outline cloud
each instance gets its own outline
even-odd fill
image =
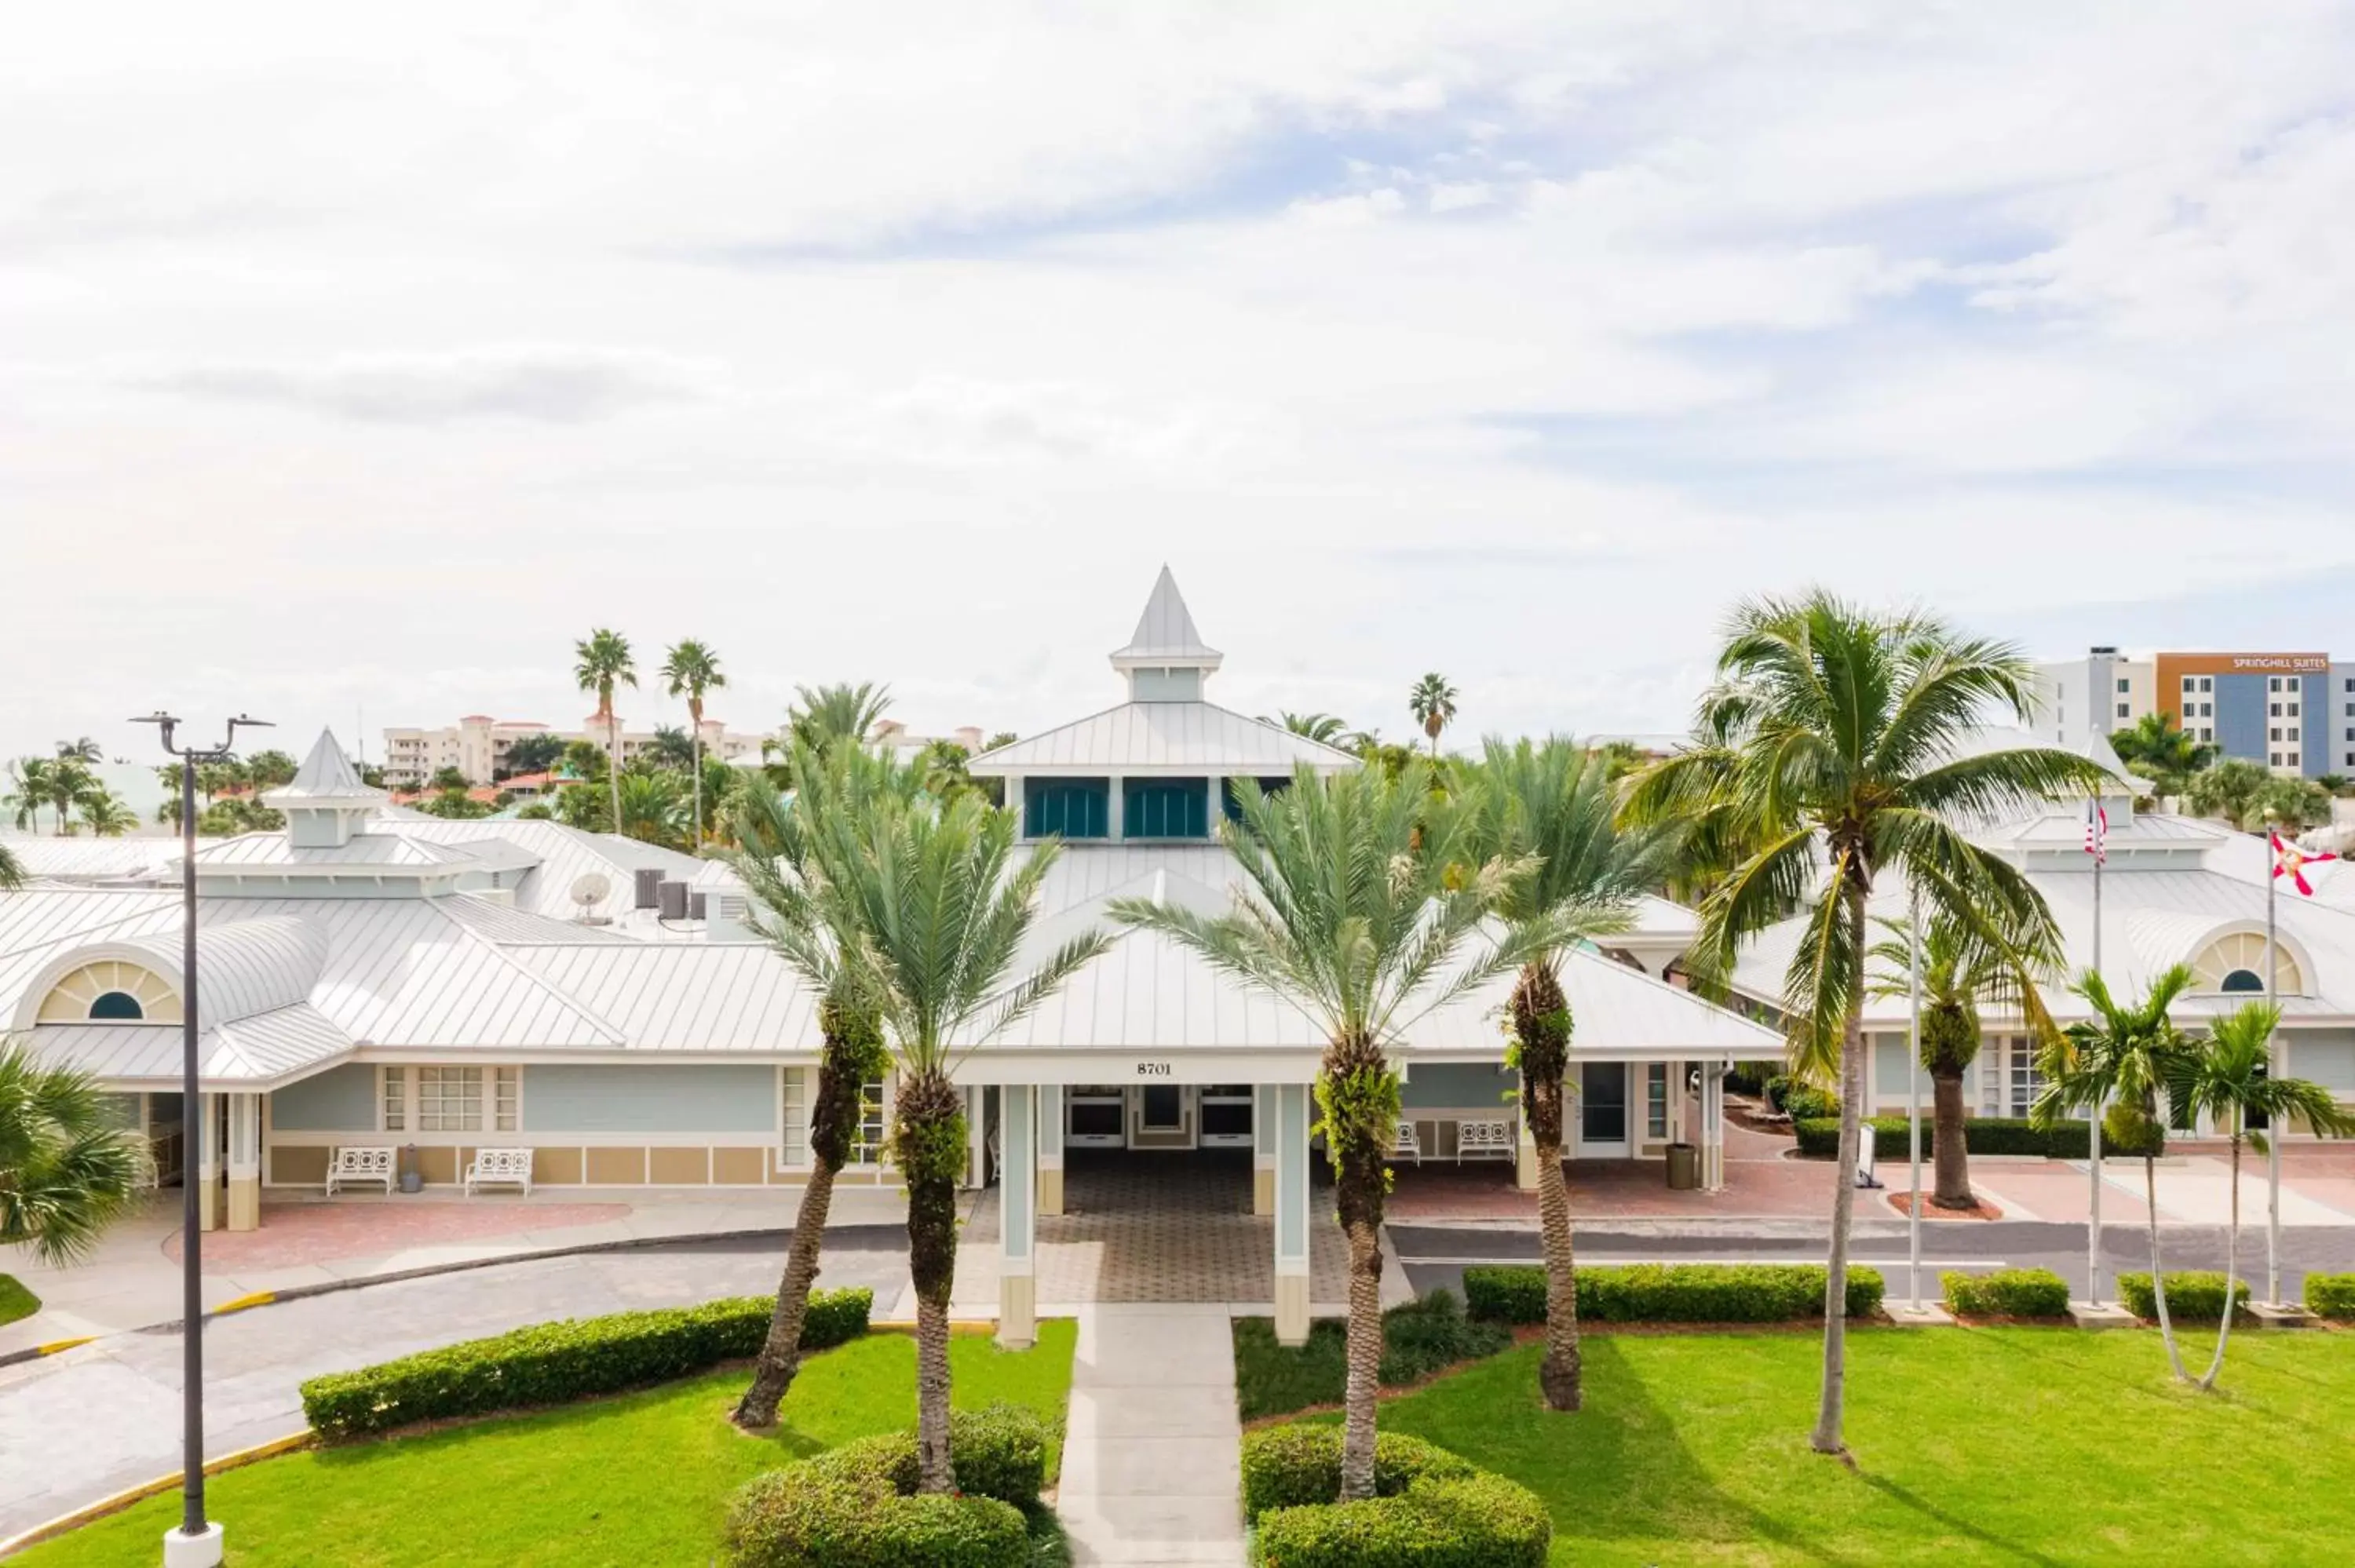
[[[523,349],[432,355],[384,355],[341,358],[323,366],[297,368],[229,365],[197,366],[144,378],[144,387],[199,398],[279,405],[366,423],[434,425],[496,419],[572,426],[601,421],[640,408],[698,397],[694,369],[666,356],[609,351]]]

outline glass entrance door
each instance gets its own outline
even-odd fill
[[[1208,1086],[1199,1090],[1200,1146],[1251,1148],[1253,1137],[1253,1097],[1250,1085],[1233,1086]]]
[[[1065,1146],[1121,1148],[1125,1146],[1125,1093],[1119,1086],[1074,1086],[1067,1095]]]
[[[1625,1156],[1629,1152],[1628,1131],[1627,1071],[1624,1063],[1587,1063],[1581,1066],[1578,1153],[1582,1155]]]

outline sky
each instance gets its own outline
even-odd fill
[[[1920,603],[2051,657],[2092,643],[2355,652],[2355,8],[2341,3],[1623,3],[801,5],[87,4],[21,18],[0,58],[0,757],[84,735],[144,760],[135,712],[265,715],[298,753],[325,724],[379,756],[384,725],[442,725],[467,712],[575,723],[571,644],[601,625],[631,637],[648,677],[673,640],[704,639],[731,678],[711,711],[742,730],[773,727],[802,682],[887,681],[911,728],[1036,731],[1118,699],[1107,665],[1166,561],[1227,665],[1209,694],[1243,713],[1324,710],[1403,739],[1408,684],[1436,669],[1459,687],[1464,733],[1681,729],[1735,599],[1818,584],[1870,602]],[[629,722],[677,721],[681,705],[651,690],[623,698]]]

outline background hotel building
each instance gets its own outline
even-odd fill
[[[2216,747],[2222,756],[2254,760],[2292,776],[2355,775],[2355,662],[2336,662],[2324,652],[2160,652],[2137,658],[2112,647],[2095,646],[2084,658],[2039,666],[2039,726],[2061,746],[2080,749],[2094,738],[2132,727],[2148,713],[2167,712],[2192,739]]]
[[[558,730],[537,721],[498,720],[485,715],[463,716],[456,725],[435,729],[389,727],[383,731],[385,748],[384,774],[388,785],[397,789],[421,786],[444,767],[454,767],[474,785],[490,785],[510,771],[505,760],[508,749],[521,737],[552,733],[566,742],[585,739],[603,747],[609,741],[604,726],[590,715],[578,729]],[[730,733],[720,720],[707,717],[701,727],[706,753],[730,761],[759,754],[762,736]],[[622,721],[620,740],[624,762],[656,741],[655,731],[631,729]]]

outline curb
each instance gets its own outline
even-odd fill
[[[315,1298],[379,1285],[537,1261],[725,1241],[780,1240],[791,1236],[791,1227],[756,1227],[613,1240],[453,1261],[249,1294],[225,1302],[203,1314],[204,1322],[270,1305]],[[14,1365],[120,1335],[177,1333],[184,1319],[175,1319],[51,1342],[0,1354],[0,1367]],[[839,1228],[845,1232],[879,1227],[847,1225]]]
[[[0,1558],[5,1558],[182,1485],[185,1477],[176,1471],[128,1489],[45,1522],[0,1542]],[[202,1469],[209,1477],[315,1445],[317,1436],[307,1427],[301,1432],[238,1451],[207,1462]]]

